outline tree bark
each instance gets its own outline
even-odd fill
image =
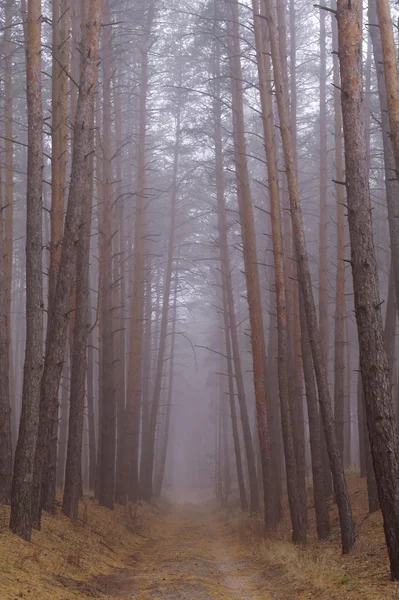
[[[91,97],[91,124],[88,149],[89,159],[87,178],[86,184],[81,201],[82,205],[81,224],[79,230],[79,238],[77,244],[76,269],[76,286],[74,330],[71,363],[70,402],[67,455],[66,459],[65,482],[62,510],[64,514],[73,520],[78,519],[78,507],[82,489],[82,456],[84,421],[87,363],[87,350],[89,318],[89,268],[93,187],[94,177],[94,162],[93,158],[94,144],[94,98]],[[86,15],[82,14],[82,22],[86,23]],[[87,7],[86,3],[82,10]]]
[[[58,489],[63,489],[64,485],[68,435],[69,407],[69,395],[71,378],[70,377],[70,353],[67,343],[62,374],[60,398],[59,427],[59,432],[57,470],[57,476],[56,485]]]
[[[43,143],[42,139],[43,119],[41,91],[41,74],[42,70],[41,57],[41,21],[42,9],[40,0],[29,0],[26,26],[25,30],[28,122],[28,163],[27,196],[26,251],[26,341],[21,414],[18,439],[15,456],[11,503],[10,529],[28,542],[31,538],[32,522],[33,484],[34,459],[37,442],[40,404],[40,385],[43,363],[43,303],[42,280],[42,191]]]
[[[112,157],[111,124],[111,86],[112,74],[111,59],[112,47],[111,24],[103,28],[102,38],[103,70],[103,120],[102,124],[103,174],[103,206],[99,228],[102,247],[101,260],[101,307],[102,321],[100,378],[102,390],[102,415],[100,443],[100,477],[99,504],[113,510],[114,502],[116,443],[116,399],[114,379],[114,347],[113,324],[113,289],[112,244],[113,235],[112,226],[112,168],[111,163]],[[111,16],[109,0],[104,1],[104,19],[106,23],[111,23]]]
[[[304,233],[302,211],[300,202],[296,168],[291,136],[286,99],[284,92],[281,64],[277,42],[277,35],[274,12],[274,8],[270,0],[264,0],[269,33],[280,124],[289,193],[293,234],[301,288],[303,295],[308,330],[311,342],[312,354],[318,389],[320,406],[326,438],[338,507],[341,527],[342,548],[344,553],[350,552],[355,542],[354,529],[348,492],[343,469],[342,461],[340,457],[334,432],[332,407],[329,393],[326,368],[321,352],[320,335],[317,320]]]
[[[371,217],[371,208],[363,110],[362,67],[360,13],[358,1],[339,0],[337,7],[338,31],[338,45],[341,75],[341,96],[345,149],[348,216],[351,245],[351,257],[356,319],[358,331],[361,371],[368,429],[375,473],[384,522],[384,527],[393,578],[399,579],[399,443],[395,420],[387,359],[384,344],[377,271]]]
[[[35,527],[40,527],[42,503],[42,495],[40,491],[44,482],[48,481],[50,489],[55,487],[55,470],[48,473],[49,449],[54,429],[54,424],[57,419],[57,404],[59,383],[62,370],[67,329],[71,300],[71,289],[75,278],[76,248],[81,224],[82,202],[85,193],[89,172],[90,155],[89,151],[90,129],[92,123],[93,99],[98,63],[98,50],[103,4],[103,0],[90,0],[88,19],[84,26],[84,35],[82,41],[79,92],[74,131],[71,177],[64,233],[53,309],[49,312],[46,343],[45,362],[41,385],[41,398],[39,436],[35,462],[35,497],[33,516]],[[52,494],[54,503],[56,496]]]
[[[292,540],[297,543],[305,543],[307,534],[307,518],[306,491],[301,484],[300,480],[302,474],[297,467],[294,443],[293,420],[290,406],[288,372],[288,335],[283,241],[281,221],[276,158],[273,130],[273,118],[272,99],[268,87],[271,78],[269,58],[264,51],[258,1],[253,0],[253,10],[258,70],[262,108],[262,117],[266,158],[268,174],[268,183],[272,232],[277,315],[278,351],[278,374],[281,417],[284,446],[288,495],[292,527]]]
[[[232,90],[232,99],[234,155],[237,183],[237,191],[246,280],[249,311],[254,385],[258,432],[261,452],[264,493],[265,525],[266,530],[273,529],[277,521],[272,500],[271,477],[271,461],[270,438],[267,413],[267,393],[265,383],[265,346],[262,307],[260,288],[254,220],[246,152],[245,129],[243,105],[242,74],[240,56],[238,4],[236,0],[231,3],[227,26],[230,75]]]
[[[340,91],[339,60],[337,54],[333,54],[334,98],[334,129],[335,150],[336,210],[337,247],[335,311],[334,322],[335,326],[334,341],[334,420],[339,452],[342,460],[344,456],[344,426],[345,416],[344,412],[345,384],[345,319],[346,315],[345,302],[345,230],[344,215],[345,191],[342,183],[345,179],[342,150],[342,118],[340,102]],[[332,23],[333,33],[333,44],[336,45],[337,35],[336,19],[334,18]]]
[[[0,395],[0,504],[9,504],[11,499],[12,471],[12,441],[11,418],[10,389],[9,364],[10,360],[9,334],[7,306],[7,289],[6,266],[4,231],[2,177],[2,169],[0,166],[0,281]]]
[[[145,210],[146,158],[147,101],[149,76],[148,53],[151,33],[155,10],[155,0],[150,0],[147,11],[143,41],[140,47],[140,56],[141,62],[139,116],[138,151],[134,240],[134,258],[130,323],[129,365],[128,372],[126,412],[126,446],[125,455],[126,459],[124,480],[127,486],[126,494],[131,501],[137,501],[139,494],[138,450],[140,423],[139,419],[140,411],[142,372],[142,355],[143,335],[145,274],[144,243],[145,229],[144,216]]]
[[[234,396],[234,383],[229,377],[233,377],[233,360],[245,451],[249,477],[250,499],[250,512],[256,512],[259,508],[259,495],[257,481],[254,450],[247,409],[239,348],[231,275],[231,270],[227,234],[227,221],[225,201],[225,190],[223,166],[222,131],[220,95],[220,45],[216,40],[215,45],[214,73],[215,84],[213,108],[214,124],[215,177],[216,183],[217,209],[221,279],[223,303],[223,313],[226,344],[226,349],[229,383],[230,405],[237,473],[242,511],[248,508],[242,464]],[[232,349],[232,359],[230,355]]]
[[[173,266],[176,224],[178,191],[178,170],[180,153],[181,133],[181,113],[182,103],[180,87],[179,85],[178,97],[176,103],[176,112],[175,119],[176,121],[174,155],[171,192],[170,213],[170,221],[168,243],[167,261],[164,276],[164,287],[163,291],[161,325],[155,377],[153,397],[150,410],[148,444],[146,452],[147,456],[146,477],[143,489],[143,499],[149,502],[153,494],[153,478],[155,451],[155,445],[156,429],[160,402],[163,371],[164,358],[166,347],[167,331],[169,314],[170,294]],[[181,83],[181,74],[179,78]]]

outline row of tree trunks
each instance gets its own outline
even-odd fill
[[[149,502],[153,495],[153,483],[156,433],[159,410],[167,336],[170,302],[170,296],[174,257],[178,193],[178,173],[181,138],[181,116],[182,106],[181,89],[181,70],[180,70],[176,103],[175,124],[175,138],[170,207],[170,221],[168,237],[168,246],[166,264],[164,275],[163,287],[162,310],[157,359],[154,383],[154,391],[149,416],[149,428],[147,441],[146,454],[145,477],[141,492],[143,499]]]
[[[273,501],[270,439],[267,411],[265,376],[265,369],[266,361],[263,318],[258,266],[253,210],[248,170],[243,104],[242,75],[240,55],[238,4],[235,0],[230,6],[227,23],[229,64],[232,89],[232,99],[234,155],[237,183],[237,193],[238,199],[248,301],[249,310],[254,384],[258,431],[261,455],[264,493],[265,527],[268,530],[275,527],[277,520]]]
[[[251,512],[258,510],[259,504],[254,452],[252,438],[247,410],[238,343],[237,329],[235,316],[234,299],[232,290],[231,273],[227,235],[227,218],[225,205],[222,136],[220,85],[220,42],[215,39],[214,73],[215,85],[213,106],[214,128],[215,176],[216,188],[219,254],[223,305],[223,319],[228,379],[228,390],[232,423],[233,439],[241,508],[245,512],[248,508],[248,504],[242,465],[238,426],[235,403],[233,374],[235,374],[238,399],[240,408],[244,442],[249,476],[250,500],[250,506]],[[217,16],[217,7],[214,15]]]
[[[302,475],[296,463],[293,427],[290,406],[288,372],[288,334],[286,301],[284,255],[277,173],[278,174],[273,132],[273,117],[272,98],[268,88],[270,77],[270,61],[264,50],[262,31],[258,4],[257,0],[253,0],[253,7],[258,70],[262,108],[262,116],[268,176],[268,182],[272,231],[277,315],[278,349],[278,374],[281,417],[284,446],[288,496],[289,502],[292,526],[292,538],[294,542],[305,543],[307,534],[307,521],[306,490],[303,498],[303,486],[299,484],[299,479]]]
[[[89,5],[87,22],[83,24],[82,33],[79,90],[74,130],[71,176],[68,201],[57,282],[53,305],[50,309],[48,316],[44,370],[41,382],[41,398],[39,431],[35,462],[33,505],[33,521],[35,527],[40,528],[41,513],[44,503],[48,510],[54,510],[55,496],[55,467],[52,460],[51,451],[58,411],[58,391],[64,357],[67,328],[71,309],[71,289],[75,280],[76,264],[76,251],[82,219],[82,206],[89,175],[90,151],[90,129],[92,125],[93,99],[98,63],[99,32],[101,27],[103,4],[102,0],[87,0]],[[45,499],[42,491],[47,491]]]
[[[281,62],[278,48],[277,31],[273,4],[268,0],[264,0],[266,17],[268,26],[279,116],[290,202],[293,233],[300,283],[303,295],[307,323],[310,339],[319,397],[319,401],[328,450],[340,520],[343,553],[347,553],[353,548],[355,541],[354,528],[348,491],[345,479],[342,461],[337,444],[334,428],[334,421],[331,401],[328,386],[326,366],[321,353],[320,336],[317,319],[305,239],[301,205],[300,203],[296,169],[286,97],[284,90]]]
[[[126,411],[126,440],[124,474],[124,479],[126,487],[123,496],[123,500],[128,499],[135,502],[139,496],[139,473],[138,469],[139,437],[139,424],[142,382],[142,357],[145,285],[145,243],[146,171],[146,147],[147,105],[149,72],[148,53],[151,42],[151,33],[155,10],[155,0],[150,0],[148,5],[143,34],[143,38],[140,44],[140,61],[141,65],[140,86],[137,174],[134,237],[134,258],[132,288],[132,297],[130,311],[130,335]]]

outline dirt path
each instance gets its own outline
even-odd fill
[[[108,593],[121,598],[140,600],[235,600],[271,600],[276,597],[267,587],[267,583],[259,569],[249,563],[241,548],[233,547],[223,532],[223,528],[216,518],[208,515],[201,509],[194,506],[187,506],[176,509],[166,516],[155,536],[148,540],[132,560],[132,567],[101,582],[101,588]]]

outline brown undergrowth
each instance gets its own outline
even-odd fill
[[[335,505],[330,502],[330,515],[332,527],[331,539],[323,543],[317,542],[311,486],[308,491],[309,527],[308,545],[302,547],[293,545],[290,541],[291,530],[288,515],[288,507],[285,500],[282,521],[277,531],[268,539],[263,539],[263,526],[261,517],[246,517],[238,512],[222,515],[226,534],[236,543],[238,538],[246,547],[249,559],[264,565],[264,573],[281,600],[303,600],[310,598],[321,600],[399,600],[399,590],[397,584],[391,582],[389,576],[389,566],[384,538],[381,511],[370,515],[368,510],[366,484],[357,473],[348,473],[347,477],[351,497],[353,513],[356,525],[357,542],[355,550],[350,555],[342,556],[340,546],[338,513]]]
[[[135,562],[135,554],[142,545],[146,543],[148,532],[154,533],[161,520],[159,510],[146,506],[134,506],[118,507],[113,511],[100,507],[93,500],[85,499],[79,505],[79,520],[74,523],[61,514],[59,505],[55,516],[43,514],[42,531],[34,531],[30,543],[24,542],[8,530],[9,508],[0,505],[0,600],[10,600],[16,598],[24,598],[34,600],[65,600],[86,599],[95,597],[110,600],[114,598],[102,584],[102,580],[117,572],[122,573],[130,569]]]

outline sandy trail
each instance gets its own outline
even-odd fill
[[[235,547],[230,543],[217,519],[196,506],[183,506],[175,509],[166,516],[156,534],[148,540],[132,560],[132,566],[124,571],[102,581],[101,585],[103,591],[122,598],[140,600],[261,600],[272,600],[277,597],[269,590],[260,568],[250,563],[242,548]]]

